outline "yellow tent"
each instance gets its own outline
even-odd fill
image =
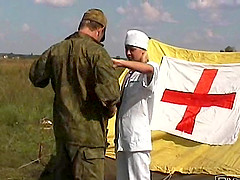
[[[205,174],[220,175],[222,174],[227,176],[240,177],[240,137],[235,144],[231,145],[215,146],[199,143],[159,131],[152,131],[152,139],[153,149],[151,153],[152,160],[151,161],[151,170],[156,171],[173,174],[175,172],[179,172],[185,174]],[[240,63],[240,52],[215,52],[199,51],[180,48],[168,45],[153,39],[150,39],[148,50],[149,59],[160,64],[163,55],[195,62],[201,62],[213,64]],[[109,121],[109,129],[108,140],[110,144],[106,154],[108,157],[115,158],[114,145],[114,135],[115,117]],[[119,79],[121,83],[125,73]]]

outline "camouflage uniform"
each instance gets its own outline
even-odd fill
[[[116,104],[119,99],[119,86],[117,77],[110,57],[102,45],[87,35],[74,33],[74,35],[59,43],[54,45],[42,54],[40,58],[33,63],[31,67],[29,76],[34,86],[43,87],[47,86],[50,79],[55,95],[53,108],[54,130],[56,141],[56,148],[58,160],[55,179],[103,179],[104,175],[104,151],[106,147],[106,142],[107,120],[110,116],[110,109]]]

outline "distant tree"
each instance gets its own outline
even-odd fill
[[[229,46],[227,46],[224,50],[220,50],[220,52],[236,52],[236,51],[235,47]]]

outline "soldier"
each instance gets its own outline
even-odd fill
[[[52,46],[42,54],[40,58],[33,63],[30,70],[29,77],[34,86],[43,88],[48,85],[50,79],[55,94],[53,106],[54,131],[56,142],[57,163],[54,172],[54,179],[61,180],[73,179],[96,180],[104,180],[104,162],[106,143],[107,122],[116,112],[116,104],[120,97],[118,80],[113,67],[113,63],[109,55],[100,42],[104,41],[107,23],[107,19],[102,11],[98,9],[91,9],[84,13],[77,32],[67,38],[63,41]]]

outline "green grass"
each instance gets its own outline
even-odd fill
[[[52,111],[53,93],[50,86],[44,89],[36,88],[32,85],[28,78],[28,74],[30,66],[33,61],[31,60],[0,60],[0,136],[0,179],[25,179],[23,180],[37,179],[44,168],[44,166],[50,158],[50,154],[54,154],[55,144],[54,138],[52,130],[47,130],[41,129],[40,119],[44,117],[52,118]],[[39,158],[39,149],[41,143],[43,149],[41,161],[32,162]]]

